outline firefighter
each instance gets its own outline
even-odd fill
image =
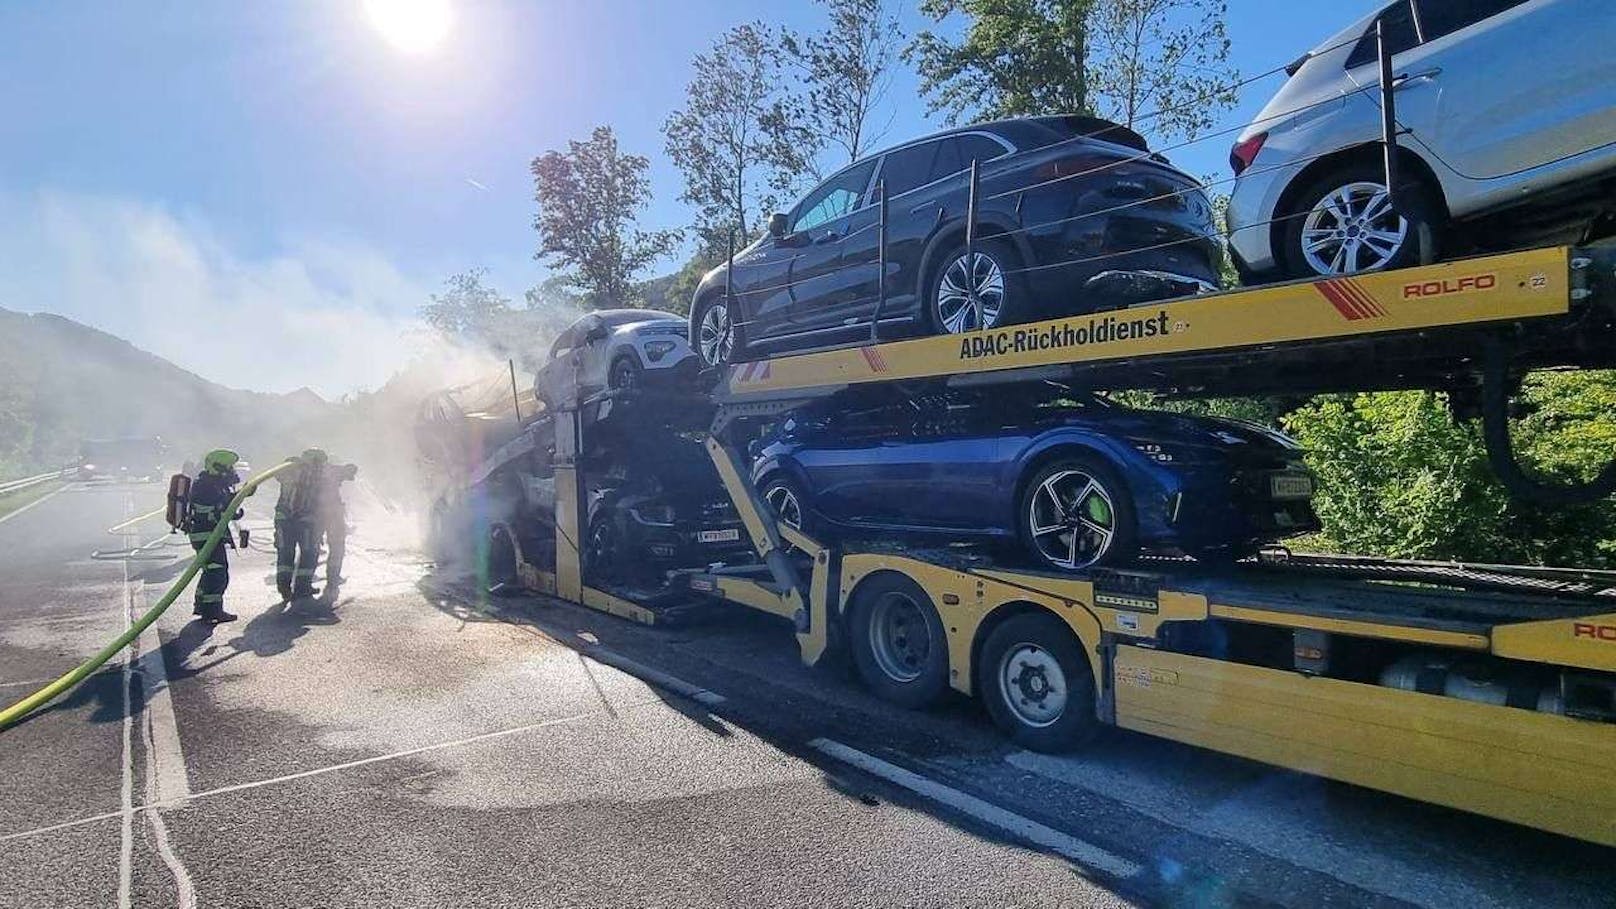
[[[329,465],[324,473],[318,503],[318,530],[323,534],[326,547],[326,584],[328,591],[334,590],[343,582],[341,570],[344,561],[346,537],[348,529],[345,504],[341,495],[341,484],[353,480],[357,474],[357,466],[353,464]]]
[[[280,482],[280,492],[275,509],[274,540],[277,557],[276,574],[277,590],[285,601],[314,596],[313,579],[318,561],[320,544],[319,501],[328,465],[326,452],[317,448],[309,448],[296,459],[300,463],[297,468],[277,477]]]
[[[200,552],[218,524],[241,518],[243,513],[239,508],[232,514],[225,513],[235,495],[239,478],[234,468],[240,457],[234,452],[223,448],[209,452],[203,459],[203,468],[191,484],[185,518],[185,528],[193,548]],[[236,616],[223,610],[223,598],[229,583],[228,549],[232,542],[227,531],[203,566],[196,587],[194,613],[204,621],[214,624],[236,620]]]

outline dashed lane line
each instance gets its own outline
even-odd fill
[[[1142,872],[1141,866],[1103,848],[966,793],[833,740],[818,737],[808,745],[823,754],[850,765],[1032,844],[1049,849],[1083,866],[1095,869],[1118,878],[1133,878]]]

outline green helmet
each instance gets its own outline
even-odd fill
[[[312,447],[303,451],[301,456],[303,460],[318,464],[323,464],[327,462],[328,458],[327,454],[322,448]]]
[[[203,459],[204,471],[222,474],[232,471],[240,458],[236,452],[226,449],[216,449],[206,454]]]

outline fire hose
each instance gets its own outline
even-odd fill
[[[10,726],[78,685],[134,640],[161,616],[191,582],[229,531],[230,518],[259,485],[282,472],[297,465],[298,461],[289,459],[252,477],[245,482],[226,508],[210,534],[187,568],[175,581],[161,599],[119,636],[83,663],[44,687],[0,711],[0,730]]]

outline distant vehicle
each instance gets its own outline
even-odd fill
[[[164,476],[167,447],[160,437],[131,437],[114,439],[84,440],[80,447],[81,454],[77,473],[80,480],[108,480],[147,481]]]
[[[767,234],[702,279],[693,298],[689,334],[706,364],[866,339],[877,313],[880,267],[877,190],[883,184],[888,202],[886,296],[879,315],[880,337],[956,333],[1197,293],[1215,288],[1222,255],[1209,201],[1195,179],[1171,166],[1131,130],[1088,116],[1044,116],[985,123],[940,133],[863,158],[825,180],[790,210],[770,217]],[[973,256],[967,257],[965,223],[969,166],[979,163],[978,238]]]
[[[673,313],[639,309],[616,309],[591,312],[579,318],[554,340],[547,362],[540,368],[535,381],[535,396],[553,410],[556,402],[570,401],[602,389],[634,387],[643,381],[670,381],[693,378],[697,365],[689,343],[685,318]]]
[[[872,395],[862,402],[816,404],[781,421],[754,457],[753,478],[763,497],[784,522],[832,537],[910,535],[934,536],[943,541],[1014,542],[1039,566],[1067,571],[1127,562],[1142,551],[1181,553],[1219,563],[1255,552],[1261,544],[1319,527],[1311,505],[1313,481],[1294,442],[1278,432],[1236,421],[1130,409],[1087,395],[1052,389],[1042,394],[955,392],[913,399],[894,392]]]
[[[1393,268],[1434,259],[1438,253],[1584,240],[1610,230],[1616,205],[1616,17],[1608,0],[1398,0],[1325,41],[1291,67],[1290,78],[1233,146],[1231,164],[1236,175],[1227,216],[1233,262],[1246,283]],[[1391,42],[1397,119],[1407,133],[1400,141],[1404,201],[1424,226],[1414,228],[1388,204],[1382,150],[1376,22],[1382,23]]]

